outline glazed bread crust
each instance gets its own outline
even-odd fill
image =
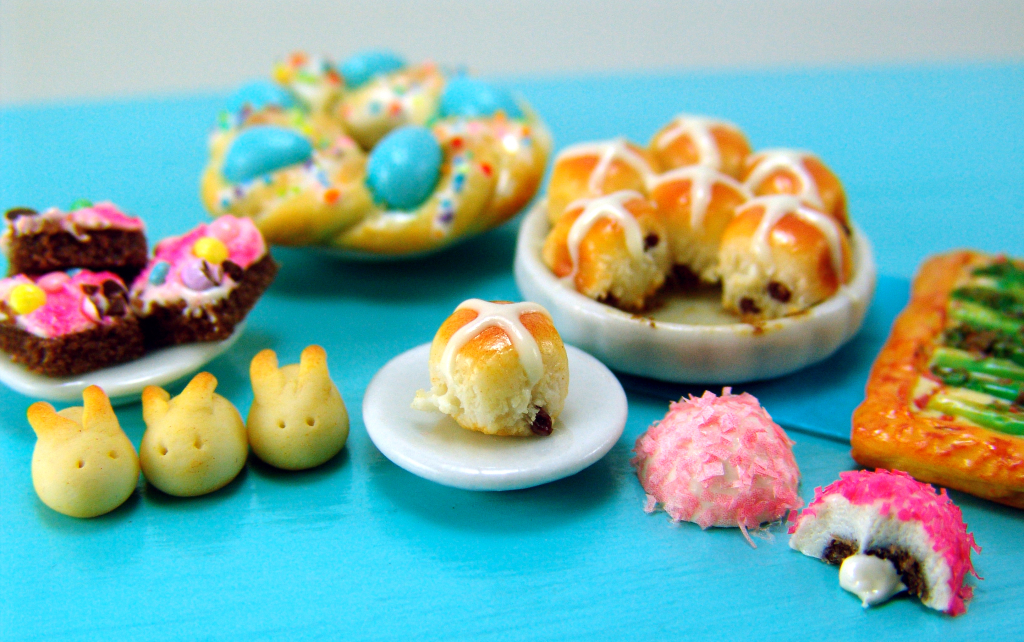
[[[755,196],[778,194],[787,194],[800,195],[803,191],[808,190],[816,193],[820,199],[820,204],[810,203],[832,216],[849,232],[850,226],[846,202],[845,192],[837,176],[818,158],[812,154],[796,152],[789,150],[768,150],[754,154],[748,158],[744,181]],[[781,155],[791,156],[790,162],[781,164],[760,180],[752,181],[753,177],[763,163],[773,163]],[[800,175],[805,172],[813,185],[804,185],[805,178]]]
[[[432,343],[429,362],[433,391],[444,396],[451,394],[458,400],[458,410],[451,415],[464,428],[489,434],[511,436],[529,436],[535,434],[531,427],[540,409],[546,411],[552,425],[562,411],[568,388],[568,359],[562,339],[547,315],[539,312],[523,312],[518,319],[537,342],[545,372],[540,380],[531,388],[517,352],[510,338],[502,328],[493,325],[484,329],[459,349],[454,359],[453,376],[454,390],[449,390],[441,369],[442,356],[453,335],[479,315],[474,309],[458,309],[442,323]]]
[[[841,257],[839,274],[834,267],[830,243],[821,229],[798,216],[795,210],[789,210],[769,229],[766,238],[767,256],[754,250],[760,224],[767,213],[765,205],[753,201],[741,207],[723,233],[719,257],[719,267],[723,282],[723,305],[737,314],[771,318],[797,313],[833,296],[842,284],[849,282],[852,275],[852,251],[845,233],[839,230],[836,236]],[[836,226],[829,218],[828,228]]]
[[[1024,509],[1024,438],[1000,433],[951,417],[933,417],[914,412],[911,405],[919,373],[926,371],[933,348],[946,324],[949,295],[968,270],[991,258],[977,252],[962,250],[933,257],[924,264],[913,283],[909,305],[896,320],[888,340],[874,363],[867,385],[865,401],[853,413],[851,439],[853,459],[863,466],[904,470],[920,480],[960,490],[1007,505]]]
[[[647,151],[630,142],[612,140],[578,146],[565,150],[555,159],[548,186],[547,203],[549,219],[553,224],[560,218],[570,204],[579,199],[596,197],[630,189],[645,194],[647,180],[653,171]]]
[[[699,145],[687,131],[671,137],[672,132],[677,126],[677,120],[673,120],[652,137],[649,146],[649,152],[657,168],[663,172],[680,167],[699,164],[702,160]],[[746,161],[752,151],[746,136],[735,126],[723,122],[708,124],[708,131],[717,150],[720,162],[718,168],[723,173],[738,179],[742,178]]]
[[[598,219],[579,240],[577,264],[573,264],[570,245],[572,228],[592,201],[578,201],[567,208],[549,233],[542,250],[543,260],[558,278],[572,277],[573,287],[586,296],[626,310],[640,311],[663,284],[671,263],[666,226],[651,203],[638,193],[622,201],[622,207],[636,222],[644,246],[642,254],[635,256],[630,250],[627,238],[628,232],[619,221],[609,218]]]

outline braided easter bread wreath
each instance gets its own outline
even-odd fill
[[[327,59],[295,54],[275,66],[272,80],[255,81],[237,91],[220,114],[209,144],[210,158],[201,180],[202,201],[214,217],[226,214],[250,217],[272,244],[331,248],[355,255],[404,256],[428,253],[498,225],[515,215],[534,197],[542,178],[551,146],[550,135],[528,106],[502,89],[463,75],[445,73],[430,61],[413,66],[390,52],[365,52],[336,65]]]

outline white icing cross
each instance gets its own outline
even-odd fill
[[[825,238],[829,245],[832,266],[839,282],[843,282],[841,234],[837,223],[832,217],[803,205],[797,197],[788,195],[775,195],[755,198],[743,206],[744,210],[761,205],[764,212],[753,238],[755,252],[766,261],[770,253],[768,238],[771,230],[784,216],[792,214],[818,229]]]
[[[525,313],[534,312],[543,314],[550,319],[550,315],[547,310],[538,304],[530,302],[512,303],[494,303],[476,299],[469,299],[460,304],[455,310],[469,309],[477,311],[477,317],[457,330],[450,338],[442,354],[440,361],[441,371],[450,388],[453,382],[453,372],[455,356],[463,346],[486,329],[495,326],[499,327],[506,333],[518,355],[531,387],[543,377],[544,367],[541,352],[536,340],[523,324],[520,317]]]
[[[578,271],[579,247],[584,237],[600,219],[613,219],[623,228],[628,251],[635,258],[642,257],[644,250],[644,242],[642,232],[636,219],[630,211],[625,208],[624,203],[630,200],[644,198],[639,192],[624,190],[609,195],[588,200],[582,212],[573,223],[567,237],[567,248],[569,252],[573,271],[565,278],[572,281]],[[566,208],[568,210],[582,201],[577,201]]]
[[[591,192],[600,193],[608,172],[614,160],[621,160],[629,165],[645,178],[653,173],[645,159],[628,146],[624,138],[618,138],[613,140],[594,143],[584,143],[571,146],[562,151],[555,162],[565,159],[592,155],[598,157],[598,161],[591,173],[588,180],[588,186]]]
[[[699,116],[679,115],[655,142],[658,149],[662,150],[684,135],[689,135],[697,150],[699,164],[721,169],[721,157],[717,142],[714,138],[711,129],[715,126],[739,131],[734,125],[728,122]]]
[[[803,164],[804,159],[814,157],[810,152],[784,149],[771,149],[762,151],[752,159],[755,165],[754,171],[747,177],[745,184],[752,193],[756,193],[759,186],[769,175],[780,169],[787,170],[796,176],[801,184],[800,192],[796,195],[811,205],[820,209],[825,209],[816,183]]]
[[[695,231],[701,230],[706,214],[711,202],[713,186],[717,183],[725,184],[740,193],[746,201],[753,197],[746,187],[731,177],[709,166],[701,165],[695,165],[678,168],[652,178],[648,184],[648,190],[652,192],[658,187],[669,182],[679,180],[690,180],[690,227]]]

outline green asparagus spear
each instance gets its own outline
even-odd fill
[[[931,368],[938,367],[965,371],[969,373],[984,374],[995,378],[1008,379],[1024,383],[1024,367],[1008,360],[993,358],[977,358],[968,352],[947,347],[940,346],[934,350],[930,363]]]
[[[1024,337],[1020,336],[983,329],[963,324],[959,324],[951,327],[944,332],[942,343],[949,347],[972,353],[972,355],[980,354],[1008,360],[1024,367],[1024,345],[1021,341]]]
[[[980,404],[960,398],[944,391],[936,394],[929,399],[927,408],[946,414],[963,417],[981,426],[1012,435],[1024,435],[1024,412],[1015,412],[1007,405],[995,403],[987,404]]]
[[[1018,294],[1014,291],[1004,291],[978,286],[969,286],[955,289],[951,294],[951,298],[955,300],[964,301],[978,304],[1007,316],[1017,319],[1024,319],[1024,289]]]
[[[1014,335],[1020,335],[1024,330],[1024,320],[1011,318],[983,306],[968,302],[962,301],[950,306],[950,317],[956,322],[961,323]]]

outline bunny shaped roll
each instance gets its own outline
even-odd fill
[[[49,507],[68,516],[87,518],[104,514],[120,506],[134,491],[139,477],[139,459],[132,444],[122,430],[106,394],[98,386],[90,386],[83,391],[83,407],[69,407],[58,412],[47,402],[36,402],[27,410],[27,419],[38,436],[31,463],[33,484],[40,499]]]
[[[179,395],[173,398],[161,387],[147,386],[142,394],[143,418],[147,426],[140,448],[140,460],[143,473],[149,482],[167,494],[186,497],[207,494],[226,485],[235,478],[244,466],[248,452],[245,426],[237,409],[225,398],[214,393],[218,381],[209,372],[199,372]]]
[[[254,399],[247,420],[249,442],[255,454],[266,463],[281,469],[300,470],[315,467],[331,459],[344,447],[349,431],[349,418],[339,390],[330,378],[324,348],[312,344],[303,350],[299,363],[278,367],[278,358],[272,349],[263,350],[252,359],[250,370]]]

